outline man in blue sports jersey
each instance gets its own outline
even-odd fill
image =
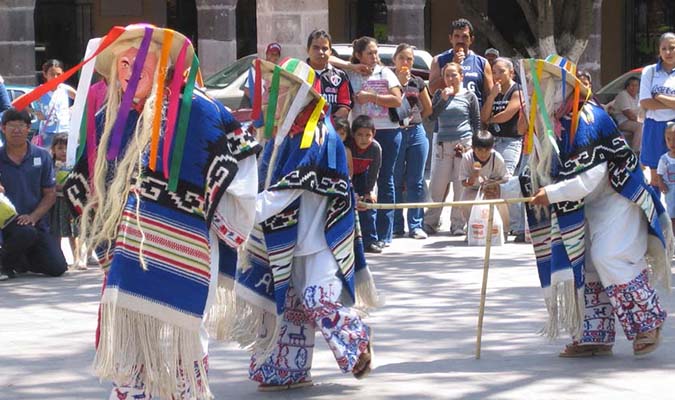
[[[490,91],[493,85],[491,66],[485,58],[473,52],[470,47],[474,40],[474,33],[472,24],[466,19],[462,18],[451,22],[449,40],[452,48],[434,57],[430,69],[429,84],[430,92],[433,93],[438,89],[446,87],[441,75],[442,68],[449,62],[454,62],[462,65],[464,74],[463,84],[465,88],[474,93],[477,97],[481,106],[483,103],[483,94],[487,95]]]

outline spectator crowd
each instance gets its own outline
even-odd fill
[[[331,35],[325,30],[314,30],[307,39],[307,62],[315,71],[314,88],[323,95],[330,107],[333,124],[340,133],[348,155],[350,173],[356,194],[362,202],[395,203],[443,202],[452,191],[452,200],[472,200],[480,197],[483,184],[503,181],[521,173],[527,161],[523,148],[524,123],[523,90],[513,60],[500,56],[499,49],[489,48],[481,55],[472,50],[475,34],[472,24],[466,19],[458,19],[449,25],[449,49],[433,57],[427,82],[412,73],[416,47],[400,43],[393,54],[393,69],[381,64],[376,39],[365,36],[354,40],[352,58],[346,62],[333,55]],[[60,246],[61,238],[68,238],[74,257],[72,268],[81,269],[97,261],[77,244],[78,222],[64,204],[61,188],[69,172],[65,157],[70,116],[70,101],[76,94],[72,88],[62,84],[43,96],[31,110],[19,111],[11,108],[10,101],[0,76],[0,105],[3,145],[0,149],[0,243],[1,281],[26,271],[60,277],[68,268]],[[675,213],[675,33],[664,33],[659,42],[658,62],[644,68],[641,79],[633,77],[626,80],[624,88],[607,108],[644,167],[650,168],[650,183],[664,193],[670,215]],[[411,208],[405,211],[360,209],[359,221],[366,252],[381,253],[397,237],[424,239],[439,232],[442,209]],[[526,224],[522,203],[500,208],[505,236],[516,242],[526,242]],[[469,210],[452,206],[448,232],[454,236],[466,236]],[[42,67],[43,78],[47,82],[63,73],[64,64],[57,60],[49,60]],[[266,49],[266,60],[276,63],[283,61],[281,45],[272,42]],[[592,87],[591,75],[579,70],[577,76],[587,86]],[[38,131],[30,138],[33,115],[40,121]],[[427,156],[431,157],[429,184],[425,179]],[[434,129],[430,136],[425,130],[425,121],[432,121]]]

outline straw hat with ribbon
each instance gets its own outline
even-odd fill
[[[275,125],[277,128],[275,142],[280,143],[288,132],[299,113],[312,101],[317,102],[304,130],[301,148],[309,147],[316,127],[326,104],[325,99],[312,87],[317,74],[309,65],[299,59],[287,58],[278,65],[257,58],[253,63],[255,74],[254,88],[252,117],[258,127],[263,126],[265,137],[269,139],[273,136]],[[263,115],[262,94],[262,80],[267,81],[268,101]],[[280,91],[283,88],[287,89],[283,104],[279,104]],[[274,118],[280,113],[279,122]]]
[[[160,28],[145,24],[133,24],[125,27],[123,32],[112,44],[101,51],[96,58],[95,67],[97,72],[108,79],[111,67],[119,53],[129,47],[138,47],[141,45],[147,29],[151,29],[150,40],[151,42],[163,49],[166,43],[169,59],[174,67],[178,62],[180,53],[183,46],[186,46],[183,69],[189,68],[195,53],[193,46],[187,38],[179,32],[164,28]]]
[[[315,138],[315,131],[325,109],[326,101],[313,87],[316,76],[314,69],[300,59],[286,58],[278,65],[257,58],[253,63],[255,74],[255,82],[249,86],[254,88],[252,118],[256,127],[264,127],[264,137],[270,139],[274,136],[275,149],[272,154],[265,187],[269,186],[276,159],[277,149],[290,130],[298,115],[310,104],[315,103],[314,107],[304,128],[300,146],[300,150],[309,148]],[[268,82],[268,102],[263,116],[262,91],[262,80]],[[282,88],[286,89],[285,95],[280,93]],[[249,80],[253,81],[253,75],[249,74]],[[279,121],[275,119],[279,114]]]
[[[566,58],[556,55],[551,55],[544,59],[521,59],[521,76],[523,80],[527,79],[531,84],[532,93],[528,96],[527,85],[522,85],[529,113],[529,124],[524,146],[525,153],[530,154],[537,143],[534,137],[534,132],[536,117],[538,113],[542,119],[546,136],[551,141],[556,153],[560,153],[554,135],[554,124],[548,115],[556,110],[547,110],[542,82],[548,79],[553,79],[559,81],[561,85],[562,101],[566,99],[569,93],[573,94],[572,102],[571,131],[569,137],[571,144],[574,140],[577,128],[581,100],[588,101],[592,95],[591,90],[576,77],[577,66]]]
[[[76,160],[74,148],[79,143],[78,159],[86,149],[88,163],[92,172],[96,157],[95,147],[86,143],[95,141],[94,113],[99,110],[87,110],[85,106],[94,66],[99,73],[109,79],[112,66],[118,54],[129,47],[136,47],[138,51],[127,90],[122,98],[117,116],[111,134],[106,159],[111,160],[117,158],[120,153],[122,133],[132,105],[135,89],[140,78],[142,68],[152,43],[160,49],[159,66],[155,78],[156,98],[162,99],[165,94],[165,84],[170,65],[174,66],[169,85],[169,105],[166,117],[166,127],[163,150],[163,172],[169,183],[171,190],[176,190],[178,179],[178,172],[182,158],[191,104],[191,99],[195,84],[202,86],[202,79],[199,69],[199,62],[190,40],[178,32],[148,24],[135,24],[124,27],[115,26],[101,39],[91,39],[84,60],[57,78],[45,83],[29,93],[15,100],[12,105],[21,110],[68,79],[82,68],[82,73],[74,106],[69,139],[68,164],[73,165]],[[157,161],[163,101],[156,101],[153,118],[149,168],[154,171],[157,169]],[[71,140],[73,135],[79,135],[79,140]],[[178,102],[183,104],[178,115]],[[185,88],[181,100],[181,89],[184,84]]]

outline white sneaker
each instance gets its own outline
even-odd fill
[[[456,228],[452,230],[451,233],[452,236],[462,236],[466,234],[466,233],[463,229],[459,228]]]
[[[416,239],[427,239],[428,237],[427,233],[422,229],[420,228],[416,228],[411,232],[410,237]]]

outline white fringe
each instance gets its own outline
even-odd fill
[[[541,334],[552,340],[558,337],[561,331],[565,331],[574,337],[579,336],[582,331],[585,307],[584,288],[576,289],[573,280],[568,280],[550,288],[552,296],[545,298],[546,305],[549,314],[549,318],[540,334]]]
[[[659,217],[659,221],[662,227],[662,232],[666,245],[665,250],[659,239],[652,235],[648,235],[647,263],[650,265],[649,277],[651,281],[655,282],[654,286],[660,285],[668,294],[671,290],[671,262],[675,245],[675,240],[670,218],[666,213],[662,213]]]
[[[120,383],[132,382],[139,377],[144,384],[147,392],[154,396],[169,399],[177,393],[187,390],[193,400],[212,400],[213,396],[210,390],[204,360],[204,353],[198,332],[175,326],[143,314],[105,304],[101,304],[101,335],[93,366],[96,375],[100,378]],[[194,370],[197,364],[198,373]]]
[[[208,311],[205,318],[205,326],[210,337],[220,341],[225,340],[229,337],[229,333],[238,316],[235,312],[237,300],[234,288],[234,282],[230,279],[223,278],[219,273],[218,286],[215,291],[216,296],[212,306]]]
[[[371,271],[367,267],[356,272],[355,277],[355,303],[354,308],[366,314],[372,309],[384,306],[385,302],[384,296],[379,293],[377,289]]]

